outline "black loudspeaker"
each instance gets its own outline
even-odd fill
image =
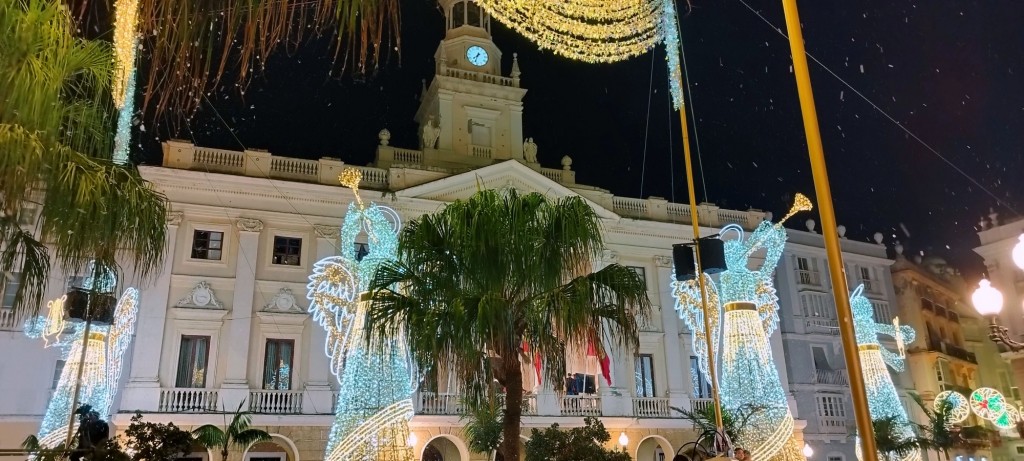
[[[65,305],[68,316],[73,319],[86,320],[87,314],[95,324],[105,325],[110,324],[113,320],[117,300],[113,295],[100,293],[92,294],[92,305],[89,306],[90,292],[73,287],[67,294]]]
[[[702,269],[704,273],[711,274],[719,274],[727,269],[724,252],[724,242],[716,236],[700,239],[698,243],[700,252]]]
[[[672,249],[675,278],[678,281],[685,281],[694,279],[696,275],[696,263],[693,248],[688,244],[674,244]]]

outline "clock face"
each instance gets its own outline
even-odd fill
[[[473,45],[475,46],[468,47],[466,55],[469,62],[475,66],[479,67],[485,65],[488,61],[488,53],[482,47]]]

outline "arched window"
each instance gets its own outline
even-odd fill
[[[467,6],[467,25],[478,27],[480,27],[482,23],[482,12],[479,6],[474,2],[469,2]]]
[[[465,24],[466,3],[461,1],[454,4],[452,8],[452,12],[451,16],[452,20],[452,28],[457,28]]]

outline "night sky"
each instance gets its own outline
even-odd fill
[[[1019,215],[1009,207],[1023,210],[1024,183],[1016,179],[1024,170],[1024,46],[1024,8],[1016,0],[843,2],[800,1],[808,52],[1009,206],[1003,206],[813,62],[810,66],[839,223],[848,227],[847,238],[869,240],[876,230],[885,233],[889,246],[897,238],[911,251],[943,255],[972,277],[983,269],[973,252],[979,220],[993,209],[1003,221]],[[374,77],[333,77],[328,42],[310,42],[295,55],[277,54],[243,96],[231,83],[209,96],[216,110],[207,105],[177,134],[148,116],[141,124],[142,163],[159,163],[159,141],[174,136],[206,147],[267,149],[276,155],[314,159],[327,156],[362,165],[372,162],[379,129],[386,127],[393,133],[392,145],[415,148],[418,144],[414,116],[422,79],[433,78],[433,52],[443,36],[443,18],[433,0],[403,0],[402,49]],[[787,40],[737,0],[694,0],[694,10],[681,21],[692,99],[691,139],[698,138],[704,181],[697,184],[698,198],[732,209],[760,208],[783,215],[796,191],[814,196]],[[513,51],[519,54],[525,98],[524,133],[536,139],[541,164],[557,168],[562,155],[572,156],[579,183],[603,187],[618,195],[637,197],[659,196],[685,203],[686,193],[678,116],[669,110],[664,53],[661,49],[626,62],[601,65],[573,62],[546,52],[494,22],[494,40],[503,52],[503,74],[509,73]],[[784,27],[781,1],[744,0],[775,26]],[[789,225],[803,230],[804,214]]]

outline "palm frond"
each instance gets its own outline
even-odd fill
[[[2,282],[6,282],[8,278],[13,279],[17,285],[12,308],[19,312],[27,308],[29,316],[36,315],[44,295],[45,284],[38,281],[45,281],[49,273],[50,259],[45,246],[20,226],[17,219],[9,216],[2,216],[0,220],[0,269],[4,269]],[[19,268],[19,272],[8,272],[14,268]]]
[[[226,434],[224,430],[212,424],[206,424],[194,429],[192,432],[195,439],[199,444],[206,448],[211,449],[215,448],[220,449],[226,445]]]
[[[242,448],[247,448],[256,443],[272,440],[270,434],[264,430],[249,428],[238,433],[234,436],[233,443]]]

